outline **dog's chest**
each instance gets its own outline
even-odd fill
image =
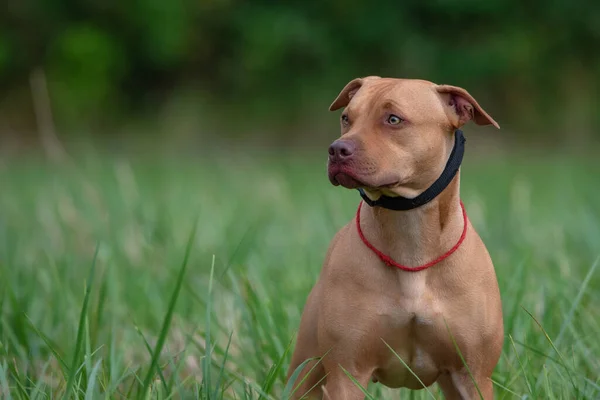
[[[434,382],[439,373],[439,361],[436,357],[444,340],[439,340],[443,330],[443,310],[422,279],[409,277],[394,291],[385,296],[385,305],[379,314],[382,338],[385,342],[381,349],[379,366],[374,375],[376,379],[387,386],[394,387],[405,386],[409,387],[421,385],[411,372],[406,369],[405,364],[424,382]]]
[[[442,311],[437,300],[434,297],[420,282],[415,282],[415,286],[390,294],[386,295],[385,305],[380,314],[383,319],[384,331],[394,337],[398,336],[403,337],[407,336],[411,339],[416,339],[424,333],[423,331],[429,331],[439,322]]]

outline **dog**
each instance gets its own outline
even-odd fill
[[[329,146],[328,177],[333,185],[357,190],[362,197],[355,218],[337,232],[328,249],[320,275],[305,303],[287,380],[305,360],[311,359],[297,376],[293,398],[340,399],[363,399],[365,395],[360,386],[366,388],[371,380],[392,388],[424,389],[437,381],[446,399],[493,399],[492,373],[502,352],[504,332],[500,293],[492,260],[482,240],[470,223],[459,193],[460,170],[465,140],[460,128],[469,121],[482,125],[499,126],[464,88],[421,80],[385,78],[370,76],[349,81],[330,106],[330,111],[341,109],[341,136]]]

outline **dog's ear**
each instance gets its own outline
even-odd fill
[[[438,93],[449,96],[442,96],[448,108],[449,106],[453,112],[452,118],[450,118],[455,128],[459,128],[470,120],[472,120],[479,125],[492,125],[499,129],[501,128],[496,121],[488,114],[483,109],[471,95],[463,88],[447,85],[438,85],[436,89]]]
[[[338,95],[329,108],[330,111],[334,111],[339,109],[348,105],[351,99],[356,93],[363,85],[367,81],[371,79],[376,79],[380,77],[374,76],[368,76],[370,77],[358,78],[354,79],[348,83],[346,85]]]

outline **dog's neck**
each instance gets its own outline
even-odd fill
[[[420,207],[405,211],[395,211],[380,207],[370,207],[365,205],[361,214],[361,226],[367,238],[374,246],[397,262],[409,266],[417,266],[435,259],[450,249],[460,237],[464,225],[459,195],[460,178],[458,173],[445,190],[430,202]]]

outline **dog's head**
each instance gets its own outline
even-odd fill
[[[345,107],[341,115],[341,138],[333,142],[329,148],[328,175],[332,184],[352,188],[362,188],[375,199],[380,195],[414,197],[433,183],[442,172],[454,144],[453,132],[470,120],[480,125],[498,125],[465,89],[447,85],[437,85],[427,81],[371,77],[353,79],[342,90],[330,107],[331,112]]]

